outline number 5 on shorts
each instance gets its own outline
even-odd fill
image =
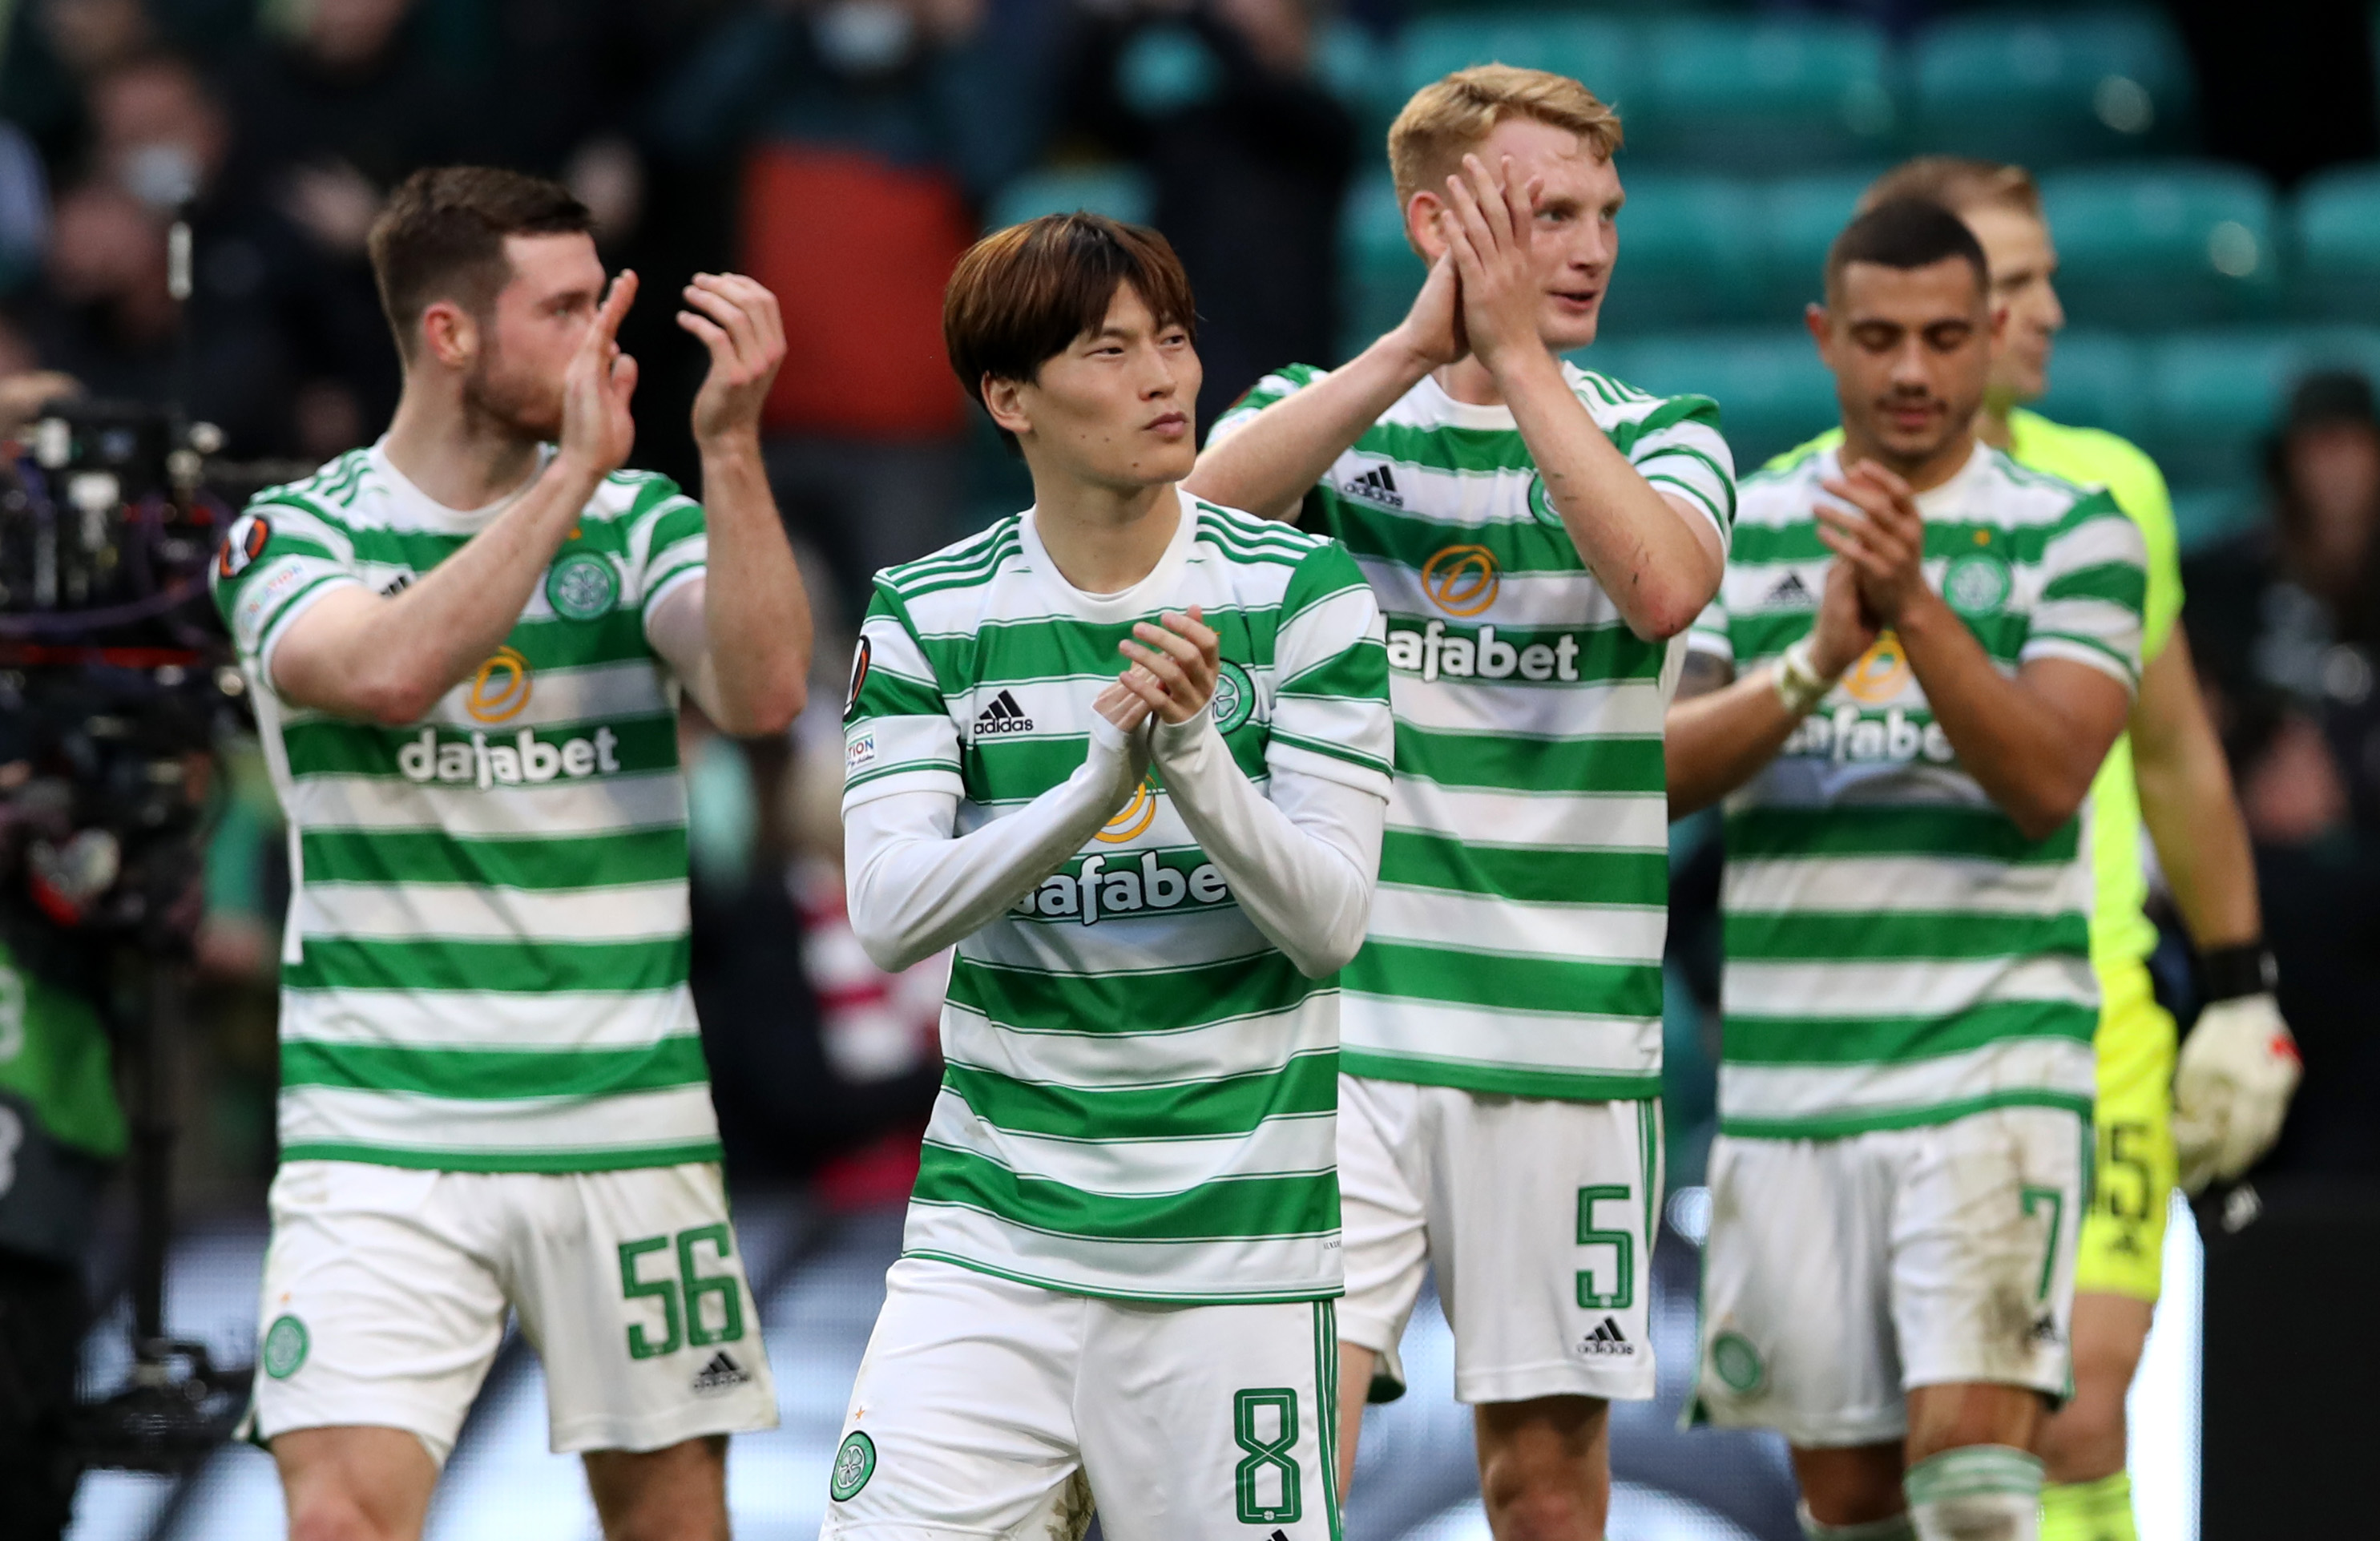
[[[1234,1393],[1234,1438],[1245,1456],[1234,1468],[1238,1519],[1243,1523],[1295,1523],[1302,1514],[1301,1474],[1292,1454],[1298,1434],[1297,1395],[1293,1389],[1244,1389]],[[1279,1495],[1277,1503],[1264,1502],[1263,1479],[1268,1470],[1278,1474]],[[1259,1426],[1269,1420],[1274,1431],[1268,1437]],[[1275,1415],[1268,1421],[1260,1415],[1268,1409]]]
[[[698,1347],[740,1340],[744,1330],[740,1292],[734,1276],[706,1276],[696,1271],[696,1244],[709,1243],[722,1260],[733,1255],[727,1226],[716,1223],[679,1232],[674,1240],[679,1276],[648,1280],[639,1277],[639,1259],[650,1253],[669,1251],[674,1242],[667,1234],[622,1243],[617,1249],[625,1300],[658,1299],[662,1310],[662,1341],[654,1343],[644,1323],[631,1323],[625,1330],[631,1358],[640,1360],[675,1353],[683,1341]],[[705,1324],[704,1296],[716,1294],[721,1301],[721,1325],[715,1331]]]
[[[1579,1306],[1589,1309],[1625,1310],[1633,1305],[1633,1236],[1626,1230],[1597,1230],[1595,1225],[1595,1207],[1599,1201],[1628,1202],[1631,1191],[1627,1185],[1594,1185],[1578,1189],[1577,1242],[1580,1246],[1609,1245],[1613,1249],[1613,1289],[1599,1292],[1594,1288],[1597,1275],[1592,1267],[1576,1273],[1576,1294]]]

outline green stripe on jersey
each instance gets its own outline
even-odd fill
[[[574,1050],[427,1049],[389,1045],[298,1041],[282,1045],[281,1070],[283,1086],[319,1086],[367,1091],[400,1091],[435,1098],[497,1101],[528,1098],[586,1098],[615,1093],[707,1084],[707,1072],[699,1038],[683,1035],[633,1049]]]
[[[1221,1244],[1291,1236],[1336,1237],[1340,1215],[1335,1170],[1215,1179],[1172,1194],[1120,1195],[1096,1193],[1015,1170],[979,1154],[938,1145],[929,1138],[923,1147],[913,1204],[923,1209],[947,1206],[977,1209],[1053,1238],[1099,1237],[1121,1241]]]
[[[657,941],[592,942],[513,937],[486,941],[415,938],[396,941],[317,936],[308,940],[301,961],[284,967],[285,990],[481,991],[537,994],[557,992],[665,992],[687,977],[688,940],[684,932]]]
[[[1524,1013],[1646,1018],[1659,1015],[1662,987],[1659,962],[1599,963],[1560,958],[1497,955],[1493,969],[1482,966],[1480,953],[1468,949],[1386,941],[1370,939],[1342,976],[1344,989],[1358,995],[1415,999]]]
[[[1888,633],[1795,731],[1775,759],[1726,803],[1721,1126],[1735,1135],[1816,1137],[1937,1122],[1987,1106],[2088,1106],[2097,991],[2088,963],[2091,879],[2083,846],[2089,809],[2043,840],[2022,832],[1965,770],[1896,640]],[[2044,657],[2087,662],[2129,687],[2136,677],[2145,571],[2140,537],[2105,496],[2022,468],[1982,447],[1956,478],[1923,495],[1927,578],[2004,670]],[[1742,675],[1809,634],[1829,561],[1812,512],[1837,461],[1828,449],[1773,466],[1744,482],[1736,539],[1719,595],[1693,631],[1694,647],[1728,656]]]
[[[1087,1295],[1174,1302],[1322,1298],[1340,1290],[1335,1140],[1339,996],[1335,979],[1308,979],[1251,923],[1151,769],[1133,803],[996,919],[959,943],[944,1008],[945,1080],[927,1135],[906,1251]],[[1212,712],[1236,766],[1260,788],[1294,774],[1325,776],[1387,797],[1394,741],[1378,607],[1360,570],[1338,542],[1185,499],[1184,520],[1151,576],[1124,595],[1094,600],[1063,584],[1023,515],[931,557],[881,573],[863,630],[866,663],[845,720],[845,806],[917,789],[956,795],[961,831],[1012,814],[1075,774],[1087,756],[1092,702],[1123,667],[1115,643],[1162,612],[1199,604],[1226,665]]]
[[[1661,681],[1670,646],[1636,637],[1585,564],[1508,410],[1458,404],[1425,380],[1334,462],[1305,504],[1311,518],[1347,544],[1381,597],[1395,701],[1398,782],[1368,944],[1345,974],[1345,1064],[1356,1074],[1485,1091],[1594,1099],[1658,1089],[1661,932],[1668,880]],[[1564,365],[1568,383],[1600,430],[1653,486],[1711,520],[1724,541],[1737,507],[1732,465],[1713,403],[1700,396],[1656,397],[1609,377]],[[1326,374],[1301,364],[1269,376],[1215,427],[1219,439]],[[1529,1031],[1512,1030],[1503,1011],[1540,1013]]]
[[[716,1137],[670,1144],[628,1144],[615,1141],[587,1149],[517,1150],[503,1148],[420,1147],[375,1143],[331,1140],[285,1141],[280,1147],[281,1161],[332,1160],[361,1162],[417,1170],[492,1172],[579,1173],[719,1161],[722,1152]]]
[[[1825,1018],[1728,1016],[1723,1025],[1723,1055],[1730,1063],[1750,1065],[1853,1065],[1909,1062],[1964,1052],[2017,1037],[2052,1037],[2089,1044],[2096,1028],[2097,1013],[2093,1008],[2058,1001],[2018,1001],[1980,1006],[1955,1016]]]
[[[495,839],[458,838],[441,830],[300,831],[300,856],[306,881],[314,884],[340,882],[421,886],[441,884],[546,891],[567,891],[682,880],[687,870],[687,838],[683,822],[662,827],[563,841],[530,836]],[[423,895],[434,906],[439,895]]]
[[[292,707],[272,689],[260,659],[310,598],[339,585],[395,593],[460,549],[485,520],[442,509],[405,480],[375,446],[253,501],[214,579],[215,600],[244,654],[277,792],[297,831],[292,958],[282,976],[283,1154],[455,1170],[572,1171],[716,1159],[716,1133],[687,999],[686,836],[674,688],[645,632],[650,601],[704,563],[703,512],[664,478],[624,471],[601,483],[496,653],[414,726],[389,728]]]
[[[989,1126],[1013,1132],[1076,1139],[1085,1129],[1106,1129],[1108,1139],[1210,1138],[1220,1134],[1245,1135],[1271,1118],[1335,1114],[1338,1062],[1334,1053],[1318,1051],[1292,1058],[1285,1066],[1191,1082],[1094,1089],[1020,1080],[993,1071],[953,1062],[946,1065],[942,1084],[962,1098],[975,1115]]]
[[[1392,829],[1384,832],[1379,881],[1490,896],[1524,903],[1574,904],[1587,901],[1658,908],[1667,904],[1668,861],[1664,854],[1634,850],[1571,851],[1541,846],[1495,845],[1467,842],[1450,836]]]

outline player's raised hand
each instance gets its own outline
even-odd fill
[[[756,447],[762,406],[786,350],[779,304],[771,292],[755,280],[739,274],[698,273],[682,292],[686,308],[677,312],[676,322],[709,346],[712,363],[692,407],[692,428],[698,445],[706,447],[748,436]]]
[[[1433,263],[1418,294],[1397,331],[1402,345],[1416,358],[1432,369],[1461,359],[1470,349],[1463,321],[1463,295],[1451,249]]]
[[[1544,296],[1534,255],[1536,184],[1519,185],[1509,157],[1501,157],[1494,173],[1475,155],[1465,155],[1461,173],[1447,177],[1447,234],[1461,291],[1461,324],[1471,350],[1492,372],[1505,358],[1527,349],[1544,350],[1537,322]]]
[[[619,326],[634,301],[639,281],[634,272],[623,270],[614,279],[565,371],[559,451],[562,458],[577,462],[593,476],[606,476],[625,463],[635,441],[630,402],[638,379],[637,360],[622,352],[616,340]]]
[[[1196,715],[1211,698],[1220,668],[1218,634],[1203,624],[1201,608],[1193,604],[1186,613],[1162,613],[1162,627],[1145,622],[1135,624],[1135,637],[1119,641],[1119,650],[1139,665],[1122,675],[1117,683],[1137,694],[1164,722],[1184,723]]]
[[[1874,463],[1863,461],[1838,479],[1828,479],[1821,484],[1834,496],[1852,505],[1852,510],[1822,504],[1815,507],[1820,540],[1855,570],[1861,597],[1872,618],[1884,625],[1897,625],[1908,606],[1930,593],[1923,573],[1925,538],[1923,516],[1905,480]]]

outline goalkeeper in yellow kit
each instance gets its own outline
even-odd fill
[[[2080,1245],[2073,1321],[2073,1397],[2046,1426],[2037,1450],[2047,1468],[2041,1541],[2136,1541],[2126,1459],[2125,1399],[2158,1298],[2169,1190],[2237,1178],[2272,1146],[2299,1076],[2298,1054],[2276,1005],[2248,838],[2177,620],[2182,601],[2175,528],[2166,484],[2153,461],[2127,440],[2099,430],[2064,427],[2022,407],[2045,394],[2051,344],[2065,319],[2054,289],[2056,256],[2034,180],[2022,168],[1939,155],[1911,161],[1877,179],[1861,207],[1914,196],[1957,212],[1976,235],[1991,267],[1993,298],[2010,312],[1978,434],[2022,464],[2086,485],[2104,485],[2143,532],[2149,559],[2141,687],[2130,719],[2091,789],[2095,895],[2090,945],[2104,1000],[2097,1037],[2096,1180]],[[2202,965],[2208,1001],[2177,1062],[2175,1023],[2153,997],[2146,959],[2155,943],[2139,843],[2143,820]]]

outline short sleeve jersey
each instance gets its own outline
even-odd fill
[[[1192,835],[1153,767],[1129,804],[1006,913],[959,943],[941,1022],[946,1074],[926,1136],[907,1223],[905,1252],[1075,1292],[1172,1303],[1311,1299],[1341,1292],[1335,1134],[1339,1038],[1338,981],[1306,977],[1255,927]],[[1095,698],[1122,672],[1117,645],[1135,624],[1195,602],[1220,637],[1221,672],[1210,710],[1237,765],[1259,789],[1291,770],[1388,796],[1391,740],[1379,613],[1362,576],[1339,543],[1185,497],[1174,538],[1150,576],[1117,596],[1083,594],[1061,578],[1026,513],[927,558],[880,573],[858,647],[845,725],[845,809],[899,792],[953,795],[960,836],[1014,812],[1070,777],[1084,762]]]
[[[1825,698],[1765,770],[1725,803],[1723,1036],[1719,1091],[1721,1130],[1736,1136],[1819,1137],[1946,1121],[1983,1108],[2024,1104],[2091,1109],[2098,990],[2088,956],[2093,874],[2084,837],[2089,807],[2046,839],[2029,840],[1963,769],[1895,638],[1888,631]],[[2141,533],[2107,495],[2021,467],[1981,445],[1953,479],[1918,498],[1926,520],[1925,575],[2005,673],[2049,657],[2083,663],[2136,690],[2145,573]],[[1840,466],[1832,449],[1810,451],[1748,479],[1722,591],[1692,630],[1693,647],[1749,671],[1811,632],[1829,561],[1813,511]]]
[[[2166,481],[2153,460],[2131,443],[2104,430],[2063,425],[2022,409],[2010,413],[2009,456],[2018,464],[2088,487],[2104,487],[2142,532],[2147,561],[2142,652],[2143,668],[2163,651],[2183,605],[2177,528]],[[2093,958],[2106,986],[2116,970],[2140,970],[2157,941],[2155,927],[2146,915],[2147,881],[2142,849],[2143,827],[2131,740],[2128,733],[2119,737],[2092,784],[2091,842],[2095,887],[2091,926]],[[1839,428],[1803,448],[1834,448],[1842,438]]]
[[[1385,612],[1396,733],[1396,777],[1368,941],[1343,975],[1345,1066],[1356,1074],[1493,1093],[1590,1099],[1658,1095],[1669,863],[1662,722],[1684,645],[1639,640],[1585,565],[1553,507],[1509,408],[1460,403],[1426,378],[1337,459],[1307,501],[1314,518],[1352,550]],[[1708,399],[1652,396],[1609,377],[1564,365],[1565,377],[1595,421],[1654,488],[1698,509],[1726,543],[1735,504],[1731,459]],[[1217,439],[1326,373],[1296,365],[1264,381],[1215,427]]]
[[[717,1159],[716,1127],[689,989],[686,796],[676,754],[676,685],[647,637],[654,606],[705,570],[704,513],[663,477],[622,471],[602,482],[501,646],[419,722],[397,728],[346,720],[288,703],[272,686],[272,657],[293,622],[322,596],[344,588],[392,594],[436,567],[498,512],[456,513],[421,493],[375,448],[341,456],[309,479],[261,492],[233,525],[212,586],[250,680],[271,775],[291,826],[293,883],[282,968],[280,1136],[283,1158],[346,1159],[454,1171],[582,1171]]]

